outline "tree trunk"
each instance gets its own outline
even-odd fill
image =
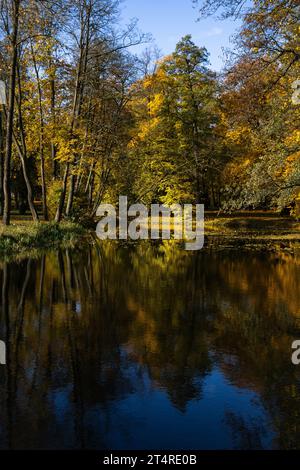
[[[52,124],[54,128],[56,122],[55,111],[55,101],[56,97],[55,88],[55,80],[54,76],[51,76],[50,80],[51,96],[51,108]],[[53,179],[57,179],[58,177],[59,171],[59,167],[58,162],[56,159],[56,155],[57,151],[56,146],[52,138],[51,140],[51,154],[53,169]],[[50,66],[51,68],[51,63]]]
[[[42,101],[42,92],[40,80],[39,73],[37,66],[35,55],[32,43],[31,44],[31,50],[34,67],[36,77],[37,81],[38,93],[39,108],[40,126],[39,144],[40,150],[40,156],[41,166],[40,164],[41,172],[42,194],[43,212],[44,218],[47,222],[49,219],[48,215],[47,198],[47,193],[45,173],[45,169],[44,146],[44,119]]]
[[[4,201],[3,188],[3,170],[4,170],[3,166],[4,156],[4,121],[3,112],[4,111],[0,110],[0,214],[2,217],[3,213],[3,205]]]
[[[57,210],[55,220],[58,224],[61,221],[63,213],[65,202],[67,191],[68,181],[70,170],[70,165],[69,161],[66,165],[63,181],[62,189]],[[81,63],[81,59],[80,59],[77,72],[75,91],[73,107],[71,124],[70,131],[70,137],[72,136],[74,128],[77,112],[77,108],[79,89],[80,73]],[[71,199],[69,197],[67,212],[69,211],[73,201],[73,195]]]
[[[93,162],[93,164],[91,166],[89,174],[86,185],[85,190],[85,194],[88,194],[90,184],[93,173],[95,166],[95,162]]]
[[[59,202],[55,218],[55,222],[59,223],[60,222],[62,218],[65,200],[67,190],[67,186],[69,173],[70,164],[68,162],[66,165],[63,181],[62,190],[59,200]]]
[[[41,176],[42,188],[42,192],[43,210],[44,220],[47,221],[49,220],[47,202],[47,194],[45,174],[45,167],[44,154],[43,149],[40,149],[41,167]],[[43,145],[44,144],[41,144],[41,148]]]
[[[26,185],[27,191],[27,198],[30,211],[34,222],[38,222],[39,218],[36,210],[34,205],[32,188],[28,175],[26,157],[25,159],[23,155],[21,159],[23,174]]]
[[[67,206],[66,211],[66,215],[68,218],[71,214],[73,203],[75,188],[76,179],[74,174],[72,174],[70,178],[69,194]]]
[[[18,90],[19,99],[17,99],[18,109],[18,116],[22,149],[13,131],[13,140],[17,148],[18,153],[21,161],[23,174],[27,190],[27,198],[30,211],[34,222],[38,222],[39,220],[37,212],[34,205],[34,201],[32,187],[30,180],[29,175],[27,164],[27,157],[26,140],[23,122],[22,111],[22,97],[21,80],[20,73],[18,65],[17,68]]]
[[[13,133],[13,122],[14,114],[15,94],[16,78],[18,54],[18,38],[19,14],[20,0],[14,0],[13,5],[13,20],[12,18],[13,25],[11,41],[11,46],[12,50],[11,57],[11,65],[9,81],[9,92],[8,101],[7,122],[6,145],[4,164],[4,177],[3,182],[4,188],[4,201],[3,220],[3,224],[7,226],[10,224],[11,202],[11,161],[12,155]]]
[[[92,3],[90,2],[86,7],[85,15],[86,15],[82,24],[80,43],[80,58],[79,62],[77,80],[76,87],[76,91],[74,103],[74,114],[73,112],[74,119],[72,129],[73,130],[76,119],[80,116],[81,112],[87,69],[88,59],[88,55],[90,39],[90,21],[91,17]],[[73,202],[75,192],[76,178],[72,173],[71,177],[69,194],[66,212],[66,215],[69,216],[72,210]],[[76,156],[73,163],[74,167],[78,162]],[[84,27],[84,21],[86,24]]]
[[[93,172],[90,182],[89,189],[89,200],[88,205],[89,209],[92,208],[93,202],[93,196],[94,186],[94,182],[95,176]]]

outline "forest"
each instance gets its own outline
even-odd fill
[[[188,32],[178,43],[172,54],[162,58],[147,32],[140,32],[136,19],[123,28],[120,21],[120,0],[0,0],[0,78],[1,82],[0,169],[0,197],[3,226],[10,225],[12,218],[30,214],[33,222],[50,220],[59,223],[63,220],[81,222],[94,219],[100,202],[116,203],[120,195],[127,195],[130,203],[202,203],[208,209],[220,211],[255,210],[272,210],[300,217],[300,9],[298,0],[253,0],[250,4],[241,0],[194,0],[195,20],[210,15],[226,18],[238,17],[242,24],[234,39],[234,50],[229,54],[223,72],[216,73],[210,69],[208,50],[195,44]],[[134,46],[143,44],[145,53],[135,55]]]
[[[0,449],[24,451],[32,461],[33,450],[47,451],[58,461],[55,450],[73,451],[76,459],[93,455],[98,466],[102,455],[146,455],[153,452],[183,455],[205,451],[199,462],[219,453],[221,463],[235,450],[300,450],[300,365],[293,360],[296,342],[299,360],[300,333],[300,0],[53,0],[0,0]],[[228,50],[224,50],[223,69],[214,58],[234,30]],[[149,22],[123,17],[125,4]],[[209,39],[204,33],[216,24],[224,27],[222,34]],[[250,453],[241,453],[240,458],[255,463]],[[143,27],[151,22],[153,32]],[[172,43],[166,39],[174,31]]]

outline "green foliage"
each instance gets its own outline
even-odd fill
[[[54,219],[56,212],[62,189],[61,182],[58,180],[52,180],[52,181],[48,183],[48,209],[50,217]]]
[[[60,224],[52,223],[22,223],[1,229],[0,238],[0,254],[2,257],[5,253],[6,256],[15,255],[37,249],[47,249],[68,244],[72,246],[80,242],[80,239],[84,236],[85,231],[80,225],[68,222],[65,222]]]
[[[139,174],[134,187],[135,194],[146,202],[157,201],[165,203],[204,202],[209,199],[216,177],[215,171],[210,169],[218,166],[219,155],[218,140],[216,129],[219,119],[216,78],[207,67],[208,54],[205,49],[197,47],[192,41],[190,36],[186,36],[178,44],[174,53],[161,61],[155,73],[136,84],[136,91],[132,107],[136,123],[130,148],[130,157],[139,162]]]
[[[300,136],[299,131],[300,105],[292,101],[294,85],[299,78],[300,69],[299,10],[299,2],[295,0],[284,2],[277,0],[250,2],[246,4],[240,0],[229,0],[225,2],[218,0],[194,0],[201,8],[201,13],[215,14],[218,10],[225,16],[240,15],[243,22],[240,33],[235,37],[237,55],[226,73],[220,97],[223,114],[224,130],[224,144],[230,157],[222,172],[222,207],[226,209],[256,208],[289,209],[293,215],[299,216],[300,174]]]

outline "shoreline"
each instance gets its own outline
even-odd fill
[[[37,257],[41,252],[59,248],[74,248],[86,236],[88,232],[84,227],[79,224],[68,222],[63,222],[59,224],[52,222],[29,223],[22,221],[16,221],[8,227],[0,226],[0,261],[11,261],[26,257]]]
[[[245,216],[237,215],[216,217],[212,215],[205,218],[205,249],[219,250],[230,249],[265,251],[279,251],[294,252],[300,250],[300,223],[291,218],[271,216],[247,215]],[[74,248],[83,241],[89,243],[93,239],[92,231],[77,223],[65,222],[58,224],[51,222],[34,223],[27,221],[21,221],[15,220],[10,227],[0,227],[0,261],[8,261],[31,256],[38,257],[42,252],[60,248]]]

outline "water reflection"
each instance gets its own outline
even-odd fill
[[[18,263],[1,265],[1,322],[0,337],[7,344],[7,365],[0,368],[0,448],[92,448],[131,449],[295,448],[300,444],[299,414],[300,369],[291,364],[291,342],[299,338],[300,296],[298,285],[300,269],[299,258],[281,254],[267,254],[231,251],[185,252],[175,243],[153,244],[149,242],[131,245],[109,242],[85,246],[76,250],[55,252]]]

